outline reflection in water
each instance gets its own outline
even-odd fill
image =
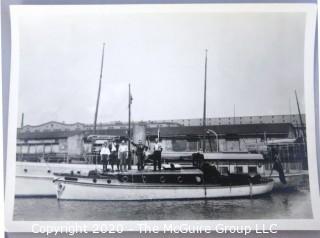
[[[15,204],[14,219],[17,220],[159,220],[163,219],[168,220],[173,220],[222,219],[272,219],[295,218],[312,218],[312,211],[309,191],[304,191],[278,192],[263,197],[251,199],[247,198],[241,199],[207,200],[179,201],[152,201],[148,202],[144,201],[139,202],[135,201],[130,202],[86,201],[59,201],[54,198],[19,198],[15,199]]]

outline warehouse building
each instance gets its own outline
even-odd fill
[[[244,152],[255,146],[265,142],[280,139],[294,138],[298,137],[301,129],[298,115],[275,115],[269,116],[230,117],[224,118],[209,118],[206,120],[208,133],[206,135],[206,150],[232,152],[240,151]],[[66,160],[83,158],[88,154],[92,152],[92,143],[86,138],[93,134],[93,125],[79,123],[69,124],[61,122],[50,122],[35,126],[27,125],[17,129],[17,160],[38,160],[50,158],[58,158],[61,160]],[[138,121],[133,122],[132,134],[135,140],[135,127],[143,128],[146,139],[151,143],[156,136],[157,138],[159,131],[165,151],[195,151],[201,149],[201,145],[200,141],[204,136],[204,132],[201,119],[184,119],[180,120]],[[126,123],[118,122],[102,123],[97,126],[96,134],[114,136],[125,138],[128,132],[128,127]],[[302,117],[304,126],[305,119],[304,114]]]

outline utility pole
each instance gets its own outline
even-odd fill
[[[234,116],[233,114],[233,121],[235,126],[236,122],[235,111],[235,105],[234,103],[234,107],[233,110],[234,108],[233,112]]]
[[[22,113],[21,122],[21,127],[19,128],[23,128],[24,124],[24,113]]]

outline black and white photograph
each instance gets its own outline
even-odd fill
[[[229,4],[178,4],[168,5],[15,6],[11,6],[12,48],[9,129],[6,200],[11,227],[27,222],[76,221],[137,221],[235,221],[248,220],[260,222],[269,221],[280,222],[279,229],[314,229],[319,223],[319,192],[315,146],[313,82],[313,60],[316,6],[311,4]]]

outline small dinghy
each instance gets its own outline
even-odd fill
[[[217,171],[215,167],[206,163],[201,169],[194,168],[188,169],[178,168],[174,166],[170,166],[161,171],[134,171],[114,173],[95,173],[94,171],[87,176],[83,176],[68,174],[55,174],[56,178],[52,181],[56,184],[57,198],[63,200],[96,200],[117,201],[140,200],[160,200],[183,199],[206,199],[221,198],[252,197],[265,194],[272,192],[273,186],[273,180],[263,178],[259,175],[252,177],[246,174],[239,175],[235,174],[230,174],[224,177]]]

